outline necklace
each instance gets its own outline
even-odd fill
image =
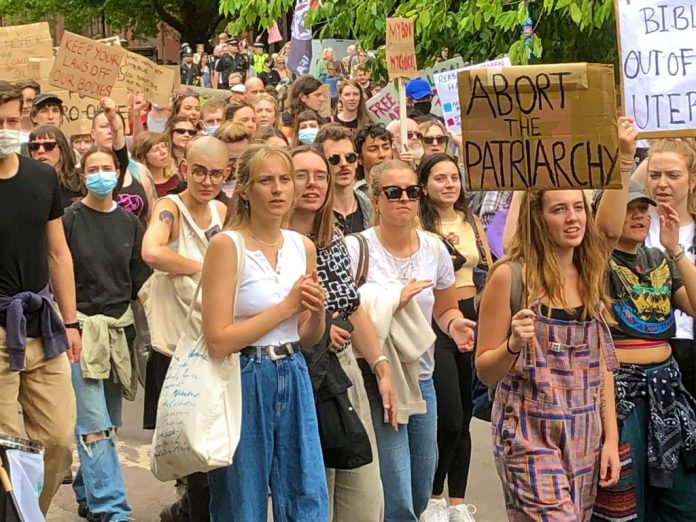
[[[414,259],[415,253],[413,253],[406,259],[395,256],[388,250],[381,238],[381,231],[377,235],[388,258],[389,263],[396,273],[399,280],[403,283],[407,282],[412,279],[414,267]],[[412,236],[409,240],[409,252],[412,252],[413,248]]]
[[[272,243],[264,241],[260,239],[253,234],[249,228],[246,229],[246,230],[250,237],[262,245],[263,245],[270,248],[276,248],[280,246],[282,242],[282,234],[281,236],[276,242]]]

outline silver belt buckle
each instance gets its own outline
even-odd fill
[[[273,345],[275,346],[269,346],[268,351],[268,356],[270,360],[275,361],[282,359],[288,356],[286,355],[288,354],[282,354],[280,355],[276,354],[276,349],[281,347],[282,346],[277,346]]]

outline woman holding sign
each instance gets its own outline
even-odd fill
[[[668,203],[655,204],[636,180],[631,182],[626,191],[606,191],[597,211],[598,219],[609,213],[625,214],[624,221],[612,220],[617,241],[609,262],[609,289],[615,321],[612,331],[620,367],[615,376],[617,417],[620,422],[620,452],[622,463],[621,481],[614,487],[600,489],[595,503],[593,520],[696,521],[696,475],[694,471],[694,455],[696,451],[696,402],[684,387],[677,363],[672,356],[670,341],[678,327],[675,315],[679,309],[693,319],[696,314],[696,269],[679,243],[680,230],[679,215]],[[656,207],[659,224],[659,239],[664,250],[644,246]],[[632,171],[635,165],[632,154],[620,158],[622,170]],[[652,157],[648,159],[653,173],[656,166]]]
[[[604,319],[611,303],[606,284],[607,259],[616,224],[622,222],[625,205],[615,203],[622,190],[607,191],[605,197],[613,200],[608,206],[615,212],[605,213],[596,225],[582,190],[528,191],[522,198],[518,219],[516,202],[508,217],[508,231],[517,228],[509,243],[508,257],[493,267],[481,300],[476,366],[481,381],[497,387],[492,416],[494,455],[503,486],[509,520],[587,521],[591,517],[597,486],[608,487],[617,483],[620,471],[613,373],[618,365],[611,335]],[[630,157],[634,148],[634,133],[625,125],[620,134],[620,155]],[[631,171],[622,171],[625,188]]]

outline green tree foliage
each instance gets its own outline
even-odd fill
[[[159,23],[163,21],[181,34],[181,40],[193,44],[207,41],[222,25],[225,16],[220,13],[218,0],[0,0],[0,16],[5,25],[27,23],[54,19],[63,15],[67,29],[76,32],[83,32],[91,20],[103,18],[106,23],[114,29],[131,31],[138,37],[152,37],[157,34]]]
[[[322,0],[320,7],[308,14],[307,25],[313,25],[317,38],[356,38],[365,48],[378,49],[384,45],[386,17],[401,16],[415,20],[416,48],[420,66],[428,66],[443,47],[447,47],[452,55],[459,52],[464,59],[476,62],[489,59],[504,53],[509,53],[514,64],[524,64],[528,62],[529,49],[533,50],[535,62],[595,61],[613,63],[616,58],[616,46],[612,0]],[[220,0],[220,11],[234,19],[233,29],[245,29],[249,27],[267,27],[294,8],[295,0]],[[526,44],[520,28],[531,12],[535,25],[535,31],[530,42]]]

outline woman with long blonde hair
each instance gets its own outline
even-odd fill
[[[582,190],[526,191],[519,202],[519,217],[512,207],[507,223],[517,228],[509,243],[508,256],[491,270],[481,301],[476,366],[480,379],[488,385],[497,385],[492,415],[494,453],[505,496],[509,519],[516,520],[587,521],[591,516],[597,485],[607,486],[615,484],[619,477],[618,437],[612,372],[617,366],[613,342],[603,317],[610,302],[606,285],[606,269],[609,245],[606,237],[597,228]]]
[[[696,142],[693,138],[655,140],[651,142],[648,157],[639,167],[634,175],[645,187],[651,198],[659,204],[669,204],[679,215],[679,242],[684,248],[686,257],[693,263],[696,261]],[[674,357],[678,364],[682,373],[684,386],[691,394],[696,396],[696,343],[694,343],[694,319],[681,311],[675,311],[676,331],[670,342]],[[650,229],[645,241],[646,247],[654,247],[664,251],[660,238],[661,225],[657,211],[653,209],[650,213],[651,218]]]
[[[301,347],[310,348],[318,342],[325,329],[324,294],[316,274],[316,248],[310,239],[283,228],[295,202],[295,182],[292,162],[286,151],[280,148],[252,145],[241,155],[237,170],[237,185],[230,204],[224,232],[212,238],[205,258],[202,275],[202,329],[211,357],[223,358],[233,353],[240,353],[242,397],[242,430],[233,465],[209,472],[211,498],[210,513],[212,522],[266,520],[270,485],[274,520],[328,520],[328,496],[315,408],[306,406],[313,403],[312,387]],[[238,250],[243,248],[244,264],[238,276]]]
[[[433,380],[435,335],[431,327],[433,321],[449,336],[461,352],[473,350],[473,321],[464,318],[458,307],[453,266],[444,244],[435,237],[415,227],[419,200],[423,193],[416,174],[408,164],[399,160],[389,160],[374,167],[370,176],[370,189],[376,217],[375,226],[346,238],[354,276],[361,285],[361,303],[369,315],[380,341],[386,364],[390,364],[396,401],[398,427],[396,431],[385,422],[382,400],[375,375],[376,365],[363,359],[359,360],[371,409],[376,438],[385,503],[385,521],[418,520],[430,498],[437,461],[437,408]]]

